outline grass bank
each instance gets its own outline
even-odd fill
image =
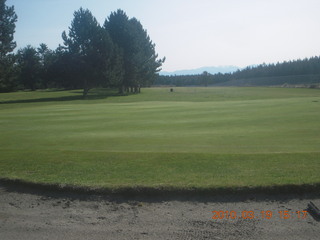
[[[20,179],[31,182],[39,182],[43,183],[82,186],[98,188],[148,187],[157,188],[179,188],[183,189],[194,188],[226,188],[249,187],[259,187],[287,185],[313,184],[319,182],[320,163],[319,162],[320,153],[305,153],[251,154],[171,153],[121,153],[77,151],[39,151],[35,152],[27,151],[3,151],[8,160],[0,161],[0,175],[5,178]],[[32,158],[24,158],[23,155],[32,156]]]

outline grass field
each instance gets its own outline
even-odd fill
[[[35,182],[111,188],[130,187],[217,188],[250,186],[255,187],[281,185],[320,184],[320,91],[316,89],[266,88],[175,88],[173,94],[166,88],[143,89],[140,95],[118,96],[112,90],[93,90],[87,100],[81,100],[82,91],[45,91],[8,93],[0,94],[0,177]]]

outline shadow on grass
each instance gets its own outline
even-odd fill
[[[258,202],[263,201],[281,201],[285,202],[294,199],[318,199],[320,195],[320,183],[313,184],[293,185],[266,186],[248,187],[232,187],[210,188],[198,188],[152,187],[139,187],[107,188],[95,188],[80,186],[39,183],[35,183],[17,179],[0,178],[0,187],[9,192],[24,193],[49,197],[52,198],[66,198],[87,200],[104,199],[120,203],[134,201],[150,202],[154,203],[166,201],[172,201],[211,202],[235,202],[254,201]]]
[[[69,91],[70,96],[45,97],[41,98],[25,99],[7,100],[1,101],[0,99],[0,104],[4,104],[25,103],[29,103],[50,102],[57,102],[66,101],[87,100],[99,100],[106,99],[109,97],[127,96],[128,95],[123,95],[118,93],[117,90],[111,89],[94,89],[90,91],[86,97],[83,96],[83,92],[80,90],[73,91]],[[42,92],[58,92],[67,91],[65,90],[46,90]],[[78,94],[76,95],[71,95],[72,94]]]

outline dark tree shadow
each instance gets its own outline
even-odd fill
[[[79,90],[80,91],[70,91],[70,94],[76,94],[78,95],[67,96],[51,97],[47,97],[31,99],[26,99],[10,100],[0,101],[0,104],[4,104],[25,103],[29,103],[50,102],[58,102],[65,101],[86,100],[97,100],[106,99],[109,97],[126,96],[128,95],[123,95],[118,93],[117,90],[111,89],[92,89],[94,90],[90,90],[89,94],[84,98],[83,96],[83,92]],[[46,92],[58,92],[62,90],[60,90],[49,90]]]
[[[115,189],[111,188],[95,188],[67,185],[62,186],[58,184],[47,184],[28,182],[23,180],[0,178],[0,187],[4,190],[2,191],[36,195],[57,199],[65,198],[87,200],[104,199],[120,203],[136,201],[141,202],[147,202],[156,203],[165,201],[198,202],[210,203],[211,202],[221,202],[219,203],[253,201],[257,202],[270,201],[276,201],[287,202],[296,199],[319,199],[319,184],[314,185],[280,186],[275,187],[239,188],[216,188],[200,189],[196,188],[188,189],[171,188],[135,187],[131,187]],[[314,219],[317,221],[317,217]]]

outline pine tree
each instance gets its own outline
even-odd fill
[[[152,84],[156,77],[156,74],[161,70],[160,68],[165,60],[165,58],[159,60],[157,55],[155,51],[155,44],[151,40],[147,32],[142,25],[136,18],[132,18],[129,23],[130,23],[130,28],[132,32],[133,42],[133,61],[135,73],[131,87],[134,88],[134,92],[140,92],[140,86],[148,86]]]
[[[14,37],[15,27],[15,23],[17,20],[17,16],[12,5],[11,7],[6,6],[6,0],[0,0],[0,91],[11,91],[14,86],[13,77],[14,79],[13,72],[13,68],[14,58],[12,54],[10,54],[16,46],[16,42],[13,41]]]
[[[48,88],[48,87],[50,83],[50,75],[49,71],[50,67],[53,63],[55,59],[54,53],[53,51],[49,49],[47,45],[43,43],[41,43],[37,50],[40,60],[40,76],[41,84],[40,82],[41,88]]]
[[[119,50],[118,52],[121,53],[122,62],[121,63],[122,68],[120,81],[118,83],[119,91],[120,93],[129,92],[130,87],[132,92],[140,92],[140,87],[150,85],[155,78],[157,73],[165,59],[157,60],[158,56],[155,52],[155,47],[147,33],[143,28],[140,22],[136,18],[129,19],[125,12],[120,9],[113,13],[105,20],[104,27],[108,32],[113,42]]]
[[[68,52],[72,57],[77,68],[72,70],[76,73],[75,77],[79,79],[84,90],[83,94],[85,98],[91,88],[101,85],[107,80],[110,67],[110,63],[113,49],[112,42],[107,32],[100,26],[95,18],[90,11],[82,8],[74,13],[74,18],[69,29],[68,37],[64,31],[62,35],[63,40]]]
[[[117,46],[119,57],[118,64],[114,65],[118,68],[118,73],[122,76],[117,79],[119,91],[122,95],[123,93],[128,91],[130,84],[130,82],[133,76],[132,61],[132,46],[133,46],[131,34],[129,28],[129,19],[125,12],[119,9],[117,12],[113,12],[105,21],[104,26],[105,29],[109,34],[113,42]]]
[[[40,76],[40,58],[36,49],[29,45],[28,46],[24,48],[19,50],[17,54],[17,60],[18,66],[17,66],[19,74],[19,81],[24,87],[25,88],[31,89],[32,91],[36,90],[39,86]]]

